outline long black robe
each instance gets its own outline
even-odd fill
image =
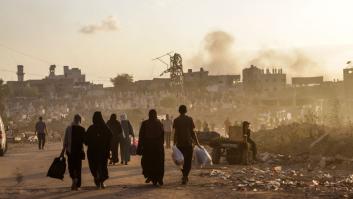
[[[111,144],[111,149],[112,155],[111,159],[112,163],[116,163],[119,162],[118,151],[119,145],[121,142],[123,138],[122,132],[122,128],[120,122],[117,120],[109,120],[107,123],[107,125],[111,131],[112,135]]]
[[[142,123],[139,134],[139,142],[137,150],[138,154],[142,155],[141,164],[143,170],[143,174],[145,178],[149,178],[152,180],[162,180],[164,176],[164,145],[163,147],[164,141],[164,132],[162,123],[156,119],[154,120],[147,120]]]
[[[85,142],[88,148],[87,153],[88,160],[91,173],[96,180],[103,181],[108,179],[108,170],[107,165],[110,153],[110,142],[112,135],[108,127],[103,123],[101,124],[94,124],[90,126],[87,130]]]

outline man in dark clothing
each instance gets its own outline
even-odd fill
[[[257,151],[257,147],[255,142],[250,138],[251,132],[250,127],[250,123],[248,121],[244,121],[243,124],[243,135],[246,139],[247,141],[250,145],[251,149],[253,153],[253,159],[256,160],[257,158],[256,159]]]
[[[137,154],[142,156],[141,161],[141,165],[143,170],[143,174],[146,180],[146,183],[152,182],[155,185],[160,184],[158,185],[163,185],[164,169],[164,145],[163,147],[164,141],[164,132],[162,123],[157,119],[157,112],[153,109],[149,111],[149,119],[142,122],[139,134],[139,140],[137,150]]]
[[[198,146],[200,147],[197,137],[194,131],[195,126],[192,118],[186,115],[187,111],[187,109],[185,105],[181,105],[179,108],[179,113],[180,113],[179,117],[176,118],[173,123],[173,128],[175,132],[174,135],[174,143],[182,153],[184,157],[184,163],[182,171],[183,175],[182,180],[182,184],[187,184],[188,180],[188,176],[191,169],[192,158],[193,150],[193,142]]]
[[[65,151],[68,158],[68,168],[70,176],[72,179],[72,185],[71,189],[74,190],[79,190],[77,189],[81,187],[81,176],[82,164],[82,160],[85,159],[85,155],[83,146],[85,133],[85,129],[84,128],[80,126],[81,120],[81,116],[77,114],[77,115],[74,116],[74,120],[71,125],[67,127],[64,140],[63,147],[61,154],[61,156],[64,156]]]
[[[39,121],[36,123],[35,128],[35,135],[37,135],[38,139],[39,150],[43,150],[44,148],[45,143],[45,139],[47,132],[46,125],[44,121],[43,123],[43,118],[41,117],[39,117]]]
[[[109,163],[114,165],[119,162],[119,158],[118,153],[119,149],[119,145],[121,142],[123,138],[122,132],[122,128],[120,123],[117,119],[117,115],[113,113],[107,123],[107,125],[111,131],[112,135],[111,144],[111,155],[112,155]]]
[[[89,166],[92,175],[97,188],[105,188],[104,181],[109,178],[107,165],[109,157],[110,149],[111,137],[112,135],[110,130],[107,126],[103,119],[101,112],[95,112],[93,116],[93,123],[87,130],[86,134],[85,143],[87,146],[87,154]]]

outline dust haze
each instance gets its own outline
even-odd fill
[[[237,48],[237,38],[227,32],[219,30],[220,31],[213,31],[206,34],[202,41],[200,50],[188,60],[188,64],[196,69],[203,66],[214,74],[239,73],[246,65],[255,65],[262,68],[283,68],[285,72],[291,76],[310,76],[324,70],[322,67],[323,63],[318,63],[318,61],[303,49],[298,48],[288,49],[267,48],[263,48],[256,51],[252,51],[247,55],[245,56],[243,51]]]
[[[301,49],[280,50],[276,49],[262,49],[255,55],[253,59],[249,61],[249,65],[250,64],[262,67],[271,68],[283,68],[287,74],[289,74],[292,76],[309,76],[313,74],[317,74],[318,71],[320,71],[320,67],[318,63]]]
[[[102,84],[86,79],[87,68],[67,65],[51,65],[35,79],[28,77],[33,71],[19,59],[10,71],[18,79],[11,81],[0,81],[0,157],[0,198],[118,198],[141,199],[200,198],[205,199],[232,198],[353,198],[353,64],[335,72],[344,74],[341,80],[327,79],[323,61],[318,61],[305,48],[262,48],[255,50],[242,49],[238,43],[242,39],[225,31],[219,30],[206,33],[200,40],[200,48],[190,56],[179,52],[169,53],[157,58],[166,69],[150,79],[136,79],[133,74],[122,73],[118,68],[125,62],[117,58],[118,66],[109,73],[118,75],[103,78],[110,83],[108,87]],[[104,19],[88,23],[73,32],[79,35],[92,35],[118,31],[121,27],[115,17],[109,16]],[[138,43],[137,52],[149,56],[156,46]],[[116,56],[125,56],[129,51],[118,51]],[[106,60],[106,54],[91,54]],[[141,66],[142,73],[154,69]],[[145,40],[144,32],[137,32]],[[104,70],[103,63],[96,68]],[[20,52],[21,56],[33,57]],[[171,42],[167,48],[173,49]]]
[[[191,66],[196,66],[195,68],[202,66],[216,74],[227,73],[234,73],[235,71],[239,71],[240,67],[241,67],[239,63],[237,58],[236,53],[233,52],[233,48],[236,42],[234,37],[230,34],[226,32],[222,31],[214,31],[206,34],[201,44],[201,48],[197,54],[189,60]]]

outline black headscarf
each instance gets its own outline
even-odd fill
[[[112,121],[116,121],[117,119],[117,115],[115,114],[111,114],[110,119],[108,120]]]
[[[105,125],[105,123],[101,112],[97,111],[96,111],[93,116],[93,119],[92,120],[94,125]]]
[[[149,112],[149,120],[156,120],[157,118],[157,113],[155,109],[151,109]]]

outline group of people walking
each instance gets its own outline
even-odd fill
[[[130,122],[127,118],[127,116],[125,113],[120,116],[120,122],[117,118],[117,115],[113,113],[107,123],[107,125],[110,130],[112,134],[111,143],[111,155],[110,164],[116,165],[119,161],[119,155],[118,153],[119,149],[119,145],[120,147],[120,152],[121,164],[123,164],[127,165],[130,160],[130,154],[131,136],[133,139],[135,138],[134,133],[132,126]]]
[[[116,114],[112,114],[106,124],[100,111],[93,114],[92,125],[86,130],[80,125],[81,121],[80,115],[75,115],[72,124],[67,127],[64,140],[61,156],[67,155],[68,159],[68,167],[70,176],[72,179],[72,190],[77,190],[81,185],[81,176],[82,162],[85,158],[85,154],[83,145],[87,145],[87,157],[90,170],[97,188],[106,188],[104,183],[108,178],[108,163],[115,164],[119,162],[118,151],[120,145],[120,157],[121,164],[127,165],[130,160],[130,152],[131,140],[135,141],[134,131],[130,122],[127,118],[126,114],[122,114],[119,121]],[[191,168],[193,149],[193,144],[200,146],[195,132],[194,131],[195,126],[192,118],[186,115],[187,109],[185,105],[181,105],[179,108],[180,115],[172,122],[168,116],[163,123],[157,118],[157,112],[153,109],[149,111],[147,120],[143,121],[140,128],[138,143],[136,154],[142,156],[141,160],[142,172],[145,178],[145,183],[152,183],[155,185],[163,185],[165,153],[164,152],[164,141],[168,141],[166,145],[170,148],[170,141],[173,130],[174,134],[174,143],[184,155],[184,164],[182,170],[182,184],[188,184],[188,176]]]

